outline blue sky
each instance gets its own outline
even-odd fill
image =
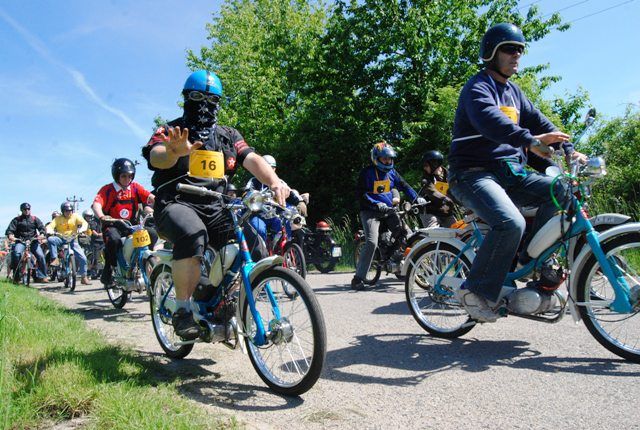
[[[200,0],[178,1],[85,1],[69,0],[62,2],[5,0],[0,5],[0,122],[4,125],[0,140],[0,236],[17,213],[20,202],[30,201],[35,215],[46,221],[65,198],[75,195],[83,198],[80,209],[87,209],[100,186],[111,181],[110,164],[116,156],[141,160],[140,149],[152,132],[154,116],[173,118],[181,114],[177,104],[181,87],[189,71],[185,65],[185,50],[207,45],[205,25],[219,9],[221,2]],[[608,116],[623,114],[625,102],[640,103],[639,57],[636,52],[640,37],[637,20],[640,15],[640,1],[633,2],[575,22],[569,31],[552,35],[531,45],[522,61],[524,66],[550,62],[552,74],[563,75],[563,81],[552,88],[552,94],[561,94],[581,86],[590,92],[593,106]],[[621,3],[625,0],[538,0],[537,4],[545,14],[573,5],[561,13],[569,21]],[[150,172],[141,164],[136,179],[150,187]],[[525,0],[520,3],[526,6],[534,0]]]

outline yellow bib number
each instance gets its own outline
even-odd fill
[[[133,236],[133,246],[134,248],[138,248],[147,246],[151,244],[151,240],[149,234],[147,230],[141,229],[143,230],[140,230],[134,231]]]
[[[390,181],[391,180],[388,179],[384,180],[378,180],[374,181],[373,189],[373,193],[375,194],[379,194],[386,193],[390,192]]]
[[[445,195],[446,195],[449,188],[448,182],[436,181],[434,185],[435,189],[439,192]]]
[[[518,124],[518,112],[516,108],[512,106],[500,106],[500,110],[510,119],[516,124]]]
[[[224,156],[222,152],[203,150],[196,150],[191,152],[189,162],[189,176],[208,179],[222,179],[224,176]]]

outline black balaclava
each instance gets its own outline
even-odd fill
[[[185,97],[184,106],[184,112],[183,117],[187,126],[191,133],[195,133],[198,137],[198,139],[204,141],[209,135],[213,126],[217,123],[217,118],[218,104],[205,101],[207,100],[197,101],[190,100],[188,97]]]

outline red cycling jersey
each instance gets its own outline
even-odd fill
[[[125,189],[113,183],[103,186],[99,191],[94,200],[94,203],[99,203],[102,207],[103,213],[114,218],[132,220],[138,208],[138,204],[146,204],[148,198],[151,193],[137,182],[133,182]]]

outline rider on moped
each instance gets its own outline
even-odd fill
[[[31,252],[36,256],[37,264],[35,281],[45,283],[49,282],[49,278],[46,276],[47,270],[44,253],[37,238],[45,233],[45,227],[40,219],[31,214],[31,208],[30,204],[25,202],[20,205],[21,215],[13,219],[10,223],[5,233],[9,242],[14,242],[16,238],[22,241],[31,240]],[[15,269],[20,258],[24,252],[25,246],[23,243],[16,243],[12,245],[11,256],[11,270]]]
[[[83,250],[76,237],[72,240],[70,239],[76,235],[85,232],[88,228],[87,222],[79,215],[73,212],[73,206],[71,202],[65,202],[60,205],[62,215],[58,216],[50,223],[46,226],[46,231],[49,236],[47,240],[49,245],[50,253],[53,258],[51,265],[58,265],[58,254],[57,247],[63,245],[65,240],[71,240],[70,246],[72,247],[75,253],[76,262],[78,263],[78,273],[81,277],[81,282],[84,286],[90,284],[87,274],[87,260]],[[57,232],[62,237],[54,236]]]
[[[156,197],[154,218],[159,232],[174,244],[172,270],[178,309],[174,312],[172,321],[176,334],[185,339],[196,339],[199,334],[199,327],[193,318],[190,301],[201,276],[200,261],[209,243],[218,250],[234,237],[233,222],[229,214],[218,200],[213,200],[177,191],[176,185],[180,183],[201,186],[225,194],[227,185],[240,164],[274,192],[276,201],[282,206],[289,194],[289,187],[281,181],[270,166],[245,141],[239,132],[233,128],[217,124],[217,113],[222,92],[222,85],[217,75],[205,70],[198,70],[188,77],[183,88],[184,112],[182,116],[158,128],[143,150],[143,155],[148,162],[148,167],[154,172],[152,180]],[[257,258],[264,255],[264,249],[256,248],[258,241],[256,233],[245,227],[246,240]],[[199,159],[209,160],[200,166]]]
[[[400,175],[394,168],[394,160],[397,154],[393,147],[384,141],[380,141],[373,146],[370,156],[372,164],[361,170],[356,189],[356,196],[360,205],[360,216],[367,241],[357,263],[356,272],[351,282],[351,288],[355,290],[361,290],[365,288],[364,280],[371,264],[378,242],[379,229],[383,221],[391,232],[396,250],[400,247],[403,233],[400,219],[393,207],[393,189],[399,189],[409,196],[410,200],[420,204],[426,203]]]
[[[282,227],[282,219],[277,216],[270,218],[265,218],[257,215],[250,218],[250,223],[266,243],[268,233],[275,234],[281,231]],[[247,183],[245,189],[248,191],[256,190],[261,191],[269,188],[254,176]],[[301,196],[294,190],[292,188],[290,194],[286,201],[287,206],[296,206],[303,201]],[[263,158],[276,173],[277,167],[277,163],[274,157],[270,155],[264,155]],[[288,237],[292,237],[292,231],[290,222],[285,220],[284,222]]]
[[[117,265],[117,254],[122,245],[121,238],[131,234],[127,226],[112,220],[126,220],[133,224],[137,223],[139,206],[143,205],[145,214],[152,212],[151,206],[154,201],[154,196],[140,184],[134,181],[136,171],[135,164],[127,158],[118,158],[112,163],[111,171],[113,182],[105,185],[100,189],[94,199],[92,208],[96,216],[102,223],[102,233],[105,246],[105,265],[100,280],[106,287],[113,283],[112,271]],[[156,243],[158,236],[154,229],[147,227],[151,240],[151,248]]]
[[[555,214],[556,208],[549,193],[553,178],[539,173],[533,173],[525,169],[530,152],[549,159],[550,151],[547,145],[561,143],[564,150],[570,157],[585,160],[586,156],[574,150],[568,135],[560,131],[531,103],[518,86],[508,80],[517,72],[526,42],[521,30],[513,24],[502,23],[489,28],[482,40],[479,54],[486,67],[469,80],[461,91],[454,121],[453,137],[449,155],[449,184],[452,195],[466,207],[472,210],[491,227],[477,253],[464,284],[453,292],[471,317],[482,322],[496,322],[497,316],[493,310],[525,229],[525,221],[517,206],[540,206],[529,239]],[[571,200],[559,180],[555,185],[554,194],[563,207]],[[526,263],[530,258],[526,255],[519,255],[520,262]]]
[[[453,213],[454,203],[447,194],[448,188],[448,173],[445,167],[443,166],[444,158],[441,152],[436,150],[431,150],[424,153],[422,160],[422,166],[423,174],[422,185],[419,194],[428,202],[420,212],[420,216],[423,228],[436,227],[449,227],[456,221]]]

